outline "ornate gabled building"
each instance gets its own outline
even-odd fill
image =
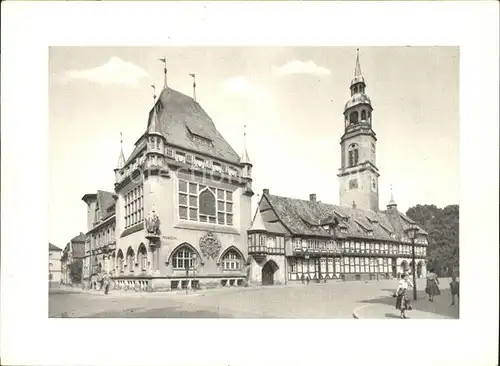
[[[350,98],[344,108],[344,133],[340,140],[341,158],[339,173],[339,205],[326,204],[318,201],[315,194],[311,194],[309,201],[272,195],[265,188],[251,227],[248,231],[250,274],[251,282],[264,284],[311,279],[320,280],[331,279],[362,280],[366,279],[395,277],[406,271],[414,265],[411,259],[411,242],[406,230],[416,223],[399,211],[391,193],[391,199],[385,211],[379,211],[378,182],[379,172],[376,166],[376,137],[373,127],[373,108],[370,99],[365,91],[366,83],[362,75],[358,55],[356,59],[355,73],[350,85]],[[425,276],[425,262],[427,242],[427,233],[419,227],[415,241],[417,276]]]
[[[112,275],[114,270],[112,256],[116,247],[116,221],[115,210],[117,197],[114,193],[105,191],[98,191],[94,194],[86,194],[81,198],[87,205],[87,232],[85,235],[85,254],[83,258],[83,270],[82,279],[83,285],[87,288],[100,289],[102,284],[102,277],[107,274]]]
[[[165,76],[165,84],[148,115],[145,131],[136,142],[133,151],[127,159],[121,149],[115,173],[115,193],[106,193],[106,204],[99,202],[99,195],[85,195],[83,199],[89,206],[88,258],[86,275],[90,278],[100,270],[109,274],[115,289],[139,291],[182,289],[200,286],[233,285],[242,285],[246,277],[247,243],[246,231],[251,224],[252,166],[246,149],[240,157],[218,131],[214,123],[197,101],[167,86]],[[111,237],[96,245],[92,238],[108,223],[113,228]],[[106,210],[112,206],[113,210],[96,225],[91,216],[99,207]]]

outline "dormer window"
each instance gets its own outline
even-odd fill
[[[180,152],[176,152],[176,161],[180,162],[185,163],[186,159],[186,158],[185,154]]]
[[[213,170],[219,173],[221,173],[222,169],[221,164],[217,163],[218,162],[213,162]]]
[[[204,165],[204,160],[200,158],[196,157],[195,160],[195,164],[198,168],[202,168]]]

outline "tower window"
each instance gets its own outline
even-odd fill
[[[366,121],[367,114],[366,116],[366,110],[362,110],[361,115],[361,121]]]
[[[358,148],[357,144],[353,144],[349,146],[348,157],[349,161],[348,162],[348,166],[350,167],[354,166],[358,164],[359,157],[358,152],[359,151]]]
[[[349,182],[349,189],[357,189],[358,187],[358,180],[356,179],[351,179]]]
[[[350,114],[350,122],[353,123],[358,123],[358,118],[359,116],[357,111],[355,111]]]

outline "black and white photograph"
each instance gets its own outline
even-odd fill
[[[29,2],[2,2],[1,129],[2,187],[0,364],[13,365],[173,365],[234,366],[253,365],[369,365],[373,364],[438,365],[497,365],[498,352],[498,307],[499,27],[498,2],[285,1],[277,2],[100,1]]]
[[[49,167],[50,221],[49,310],[50,317],[352,318],[459,319],[459,258],[458,123],[459,49],[455,47],[157,47],[118,48],[108,47],[54,47],[49,50],[50,83],[49,100]],[[63,229],[58,223],[62,214],[69,222]]]

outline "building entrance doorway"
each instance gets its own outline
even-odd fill
[[[274,273],[278,270],[278,266],[277,265],[274,261],[270,260],[270,261],[266,262],[262,269],[262,285],[273,285],[274,283]]]

